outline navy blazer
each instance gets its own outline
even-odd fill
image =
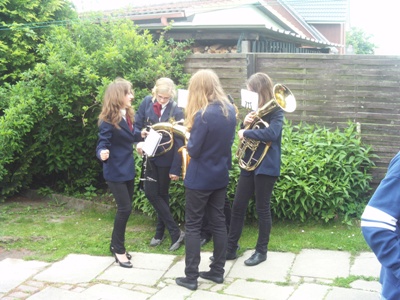
[[[171,118],[177,121],[183,120],[184,114],[181,108],[177,106],[175,102],[171,99],[162,114],[160,120],[154,111],[153,106],[152,96],[150,95],[145,97],[140,105],[135,117],[135,134],[139,134],[146,126],[155,124],[161,122],[169,122]],[[174,144],[171,150],[157,157],[157,152],[160,152],[160,148],[156,153],[156,156],[149,159],[157,166],[162,167],[170,167],[170,173],[179,176],[181,175],[182,161],[182,157],[178,150],[184,143],[183,139],[174,135]],[[168,137],[163,135],[161,142],[162,143],[169,139]]]
[[[120,129],[118,129],[109,123],[105,122],[102,122],[99,127],[98,140],[96,151],[96,156],[101,160],[99,151],[109,149],[109,157],[106,161],[102,161],[103,165],[103,175],[105,180],[112,182],[123,182],[134,179],[135,175],[135,166],[133,152],[133,143],[140,141],[140,135],[138,136],[131,131],[126,121],[123,119],[119,122]]]
[[[261,174],[273,176],[280,176],[281,154],[281,148],[282,132],[284,116],[284,112],[281,108],[261,118],[269,124],[269,128],[251,129],[245,130],[243,135],[244,137],[260,141],[271,142],[271,144],[266,155],[260,164],[253,172],[255,172],[255,175]],[[260,143],[255,155],[258,158],[266,145]],[[241,171],[241,175],[249,176],[252,173],[242,169]]]
[[[231,149],[235,134],[236,120],[236,112],[232,104],[228,106],[229,110],[228,118],[224,116],[221,107],[219,103],[212,103],[206,107],[206,112],[202,115],[200,111],[196,113],[187,146],[188,152],[191,158],[189,163],[184,181],[185,187],[197,190],[215,190],[223,188],[227,186],[229,182],[229,170],[231,167]]]

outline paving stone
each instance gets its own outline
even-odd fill
[[[113,261],[113,259],[109,257],[103,257],[86,255],[70,254],[62,260],[53,264],[52,266],[34,277],[35,280],[50,282],[55,282],[75,284],[85,282],[89,282],[95,278],[100,273],[107,269]]]
[[[92,286],[82,293],[85,297],[93,298],[91,297],[97,297],[97,299],[107,299],[112,300],[116,299],[120,300],[124,299],[145,300],[150,296],[147,294],[118,287],[113,287],[108,285],[102,284],[97,284]]]
[[[364,252],[356,256],[353,264],[350,270],[351,275],[356,275],[370,277],[374,277],[379,278],[380,274],[381,265],[373,252]]]
[[[48,263],[36,261],[26,261],[19,259],[6,258],[0,262],[0,293],[6,293],[12,290],[21,284],[29,278],[42,270],[49,265]]]
[[[192,295],[186,299],[189,300],[203,300],[207,299],[218,300],[243,300],[243,298],[242,297],[238,297],[227,294],[213,293],[213,292],[198,290],[195,292]]]
[[[379,293],[375,292],[371,292],[359,290],[344,288],[333,287],[328,293],[328,294],[325,299],[326,300],[336,300],[340,299],[351,300],[378,300],[381,298],[380,297]]]
[[[350,284],[351,287],[355,289],[359,289],[363,290],[370,291],[380,292],[382,287],[381,288],[381,284],[377,281],[372,281],[360,280],[356,280]]]
[[[32,286],[39,288],[43,288],[45,285],[45,283],[37,281],[34,281],[33,280],[25,282],[27,285]]]
[[[187,297],[193,293],[193,292],[183,287],[179,286],[175,284],[176,285],[170,285],[166,286],[149,298],[149,300],[164,300],[168,299],[179,300],[186,300],[191,299]],[[205,297],[203,300],[206,299]]]
[[[12,293],[8,296],[15,299],[24,299],[28,297],[29,295],[29,293],[26,293],[21,291],[17,291]]]
[[[66,290],[54,287],[46,287],[45,289],[27,298],[27,300],[54,300],[52,299],[61,300],[97,300],[99,299],[98,295],[93,297],[91,296],[86,296],[81,294]]]
[[[117,266],[112,266],[102,273],[97,279],[111,281],[121,283],[127,283],[144,285],[151,286],[156,285],[159,280],[160,281],[166,271],[158,270],[139,269],[133,268],[124,268]]]
[[[298,286],[293,293],[288,299],[289,300],[319,300],[324,299],[325,296],[330,288],[329,286],[319,285],[317,284],[305,283]]]
[[[291,271],[292,275],[307,277],[313,277],[330,279],[334,279],[337,277],[348,277],[350,270],[350,259],[351,255],[347,252],[332,251],[328,250],[323,250],[305,249],[300,252],[296,257]]]
[[[131,262],[134,268],[140,269],[140,268],[144,269],[159,270],[165,271],[169,269],[169,267],[173,264],[176,257],[175,255],[150,254],[144,253],[130,253],[132,256]]]
[[[249,267],[249,266],[244,265],[244,261],[250,257],[253,254],[254,250],[246,251],[243,256],[239,257],[235,262],[229,272],[226,276],[228,278],[234,278],[251,279],[263,281],[278,282],[286,282],[291,267],[296,256],[292,253],[268,252],[268,256],[266,261],[261,263],[258,265]]]
[[[19,290],[23,292],[30,293],[36,292],[40,289],[38,287],[34,287],[27,285],[23,284],[18,287]]]
[[[235,281],[229,286],[224,290],[224,293],[230,295],[245,297],[252,299],[257,299],[280,300],[287,300],[294,290],[294,286],[280,286],[275,284],[269,283],[257,282],[251,281],[247,281],[240,279]]]

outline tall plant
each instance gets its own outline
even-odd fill
[[[10,85],[0,90],[0,96],[9,99],[10,104],[0,119],[0,158],[0,196],[8,196],[31,184],[49,186],[58,191],[71,193],[102,182],[101,167],[95,156],[94,151],[97,139],[97,120],[105,86],[118,76],[125,78],[133,83],[138,104],[153,86],[156,79],[163,76],[171,77],[179,84],[181,79],[188,79],[180,71],[186,52],[176,44],[172,46],[162,38],[156,42],[148,32],[141,32],[130,20],[108,20],[108,22],[93,22],[89,20],[74,23],[69,27],[55,27],[38,50],[42,63],[37,64],[33,70],[24,73],[21,81],[14,85]],[[182,78],[175,78],[173,74],[180,74]]]
[[[20,77],[21,73],[34,66],[38,59],[36,52],[37,45],[42,41],[43,37],[50,29],[50,25],[64,23],[68,22],[68,20],[77,18],[77,14],[75,11],[71,2],[64,0],[33,0],[25,1],[9,0],[7,1],[0,1],[0,80],[4,82],[15,83]]]
[[[328,221],[340,217],[347,223],[353,216],[358,216],[365,205],[368,193],[371,189],[370,184],[372,177],[370,172],[374,164],[372,160],[375,156],[368,145],[364,145],[358,132],[356,124],[350,122],[347,127],[342,130],[338,128],[333,131],[328,128],[315,125],[310,125],[303,123],[295,126],[285,123],[282,145],[282,162],[281,175],[273,193],[272,209],[275,216],[281,219],[285,219],[305,221],[310,219]]]

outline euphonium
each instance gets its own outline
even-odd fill
[[[159,144],[158,149],[155,156],[159,156],[167,152],[172,149],[173,145],[173,134],[176,134],[184,139],[185,143],[186,144],[188,137],[189,139],[189,134],[186,127],[182,125],[177,122],[161,122],[151,125],[151,128],[163,135],[163,137],[167,136],[167,140],[164,141]]]
[[[182,174],[183,180],[185,177],[187,166],[190,160],[186,147],[190,134],[185,126],[182,125],[177,122],[169,123],[171,122],[162,122],[151,125],[151,127],[155,130],[160,133],[168,136],[170,139],[160,144],[158,147],[162,149],[156,156],[158,156],[167,152],[172,149],[173,145],[173,135],[175,134],[184,139],[184,145],[178,151],[182,156]]]
[[[253,122],[245,127],[244,129],[256,129],[268,127],[268,123],[262,120],[263,117],[279,109],[283,110],[290,113],[296,110],[296,101],[294,96],[290,90],[285,86],[281,84],[276,84],[273,88],[273,92],[274,98],[258,109],[255,114]],[[266,142],[250,139],[244,137],[239,146],[236,154],[238,158],[239,166],[243,169],[249,171],[255,170],[263,160],[272,142]],[[260,146],[264,147],[261,153],[258,157],[255,155]]]

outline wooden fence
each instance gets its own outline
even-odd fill
[[[214,70],[219,76],[225,91],[233,96],[238,105],[240,101],[240,89],[245,88],[245,82],[248,76],[256,72],[265,72],[271,77],[274,83],[281,83],[289,87],[297,99],[297,108],[295,112],[284,116],[295,123],[302,121],[311,124],[316,124],[332,128],[343,128],[350,121],[360,123],[362,140],[366,144],[372,146],[373,152],[379,156],[375,161],[376,167],[373,171],[373,180],[372,185],[374,189],[385,175],[389,161],[400,149],[400,56],[352,55],[294,54],[277,54],[252,53],[250,54],[202,54],[192,55],[186,60],[185,67],[186,72],[193,73],[199,69],[209,68]]]

